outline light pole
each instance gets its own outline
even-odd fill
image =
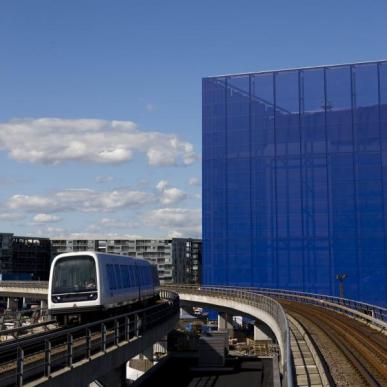
[[[344,298],[344,281],[347,277],[348,275],[345,273],[341,273],[336,275],[336,278],[339,282],[339,296],[340,298]]]

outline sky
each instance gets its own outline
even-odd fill
[[[387,59],[387,2],[383,0],[364,1],[356,0],[286,0],[259,1],[203,0],[190,1],[178,0],[0,0],[0,232],[11,232],[18,235],[77,238],[146,238],[201,237],[201,81],[203,77],[224,74]]]

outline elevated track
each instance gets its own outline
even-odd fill
[[[285,373],[282,379],[282,386],[333,386],[387,386],[387,309],[355,301],[328,296],[274,289],[223,287],[174,285],[164,287],[165,294],[193,295],[192,302],[208,296],[223,298],[223,306],[247,312],[242,304],[253,306],[268,314],[272,313],[278,324],[282,312],[275,305],[281,305],[290,324],[282,322],[278,325],[277,338],[282,346],[282,359]],[[0,346],[0,385],[15,385],[30,384],[55,385],[52,381],[71,380],[75,364],[80,364],[86,360],[90,362],[93,356],[106,356],[108,352],[141,337],[140,330],[155,328],[169,318],[177,319],[178,302],[171,298],[166,303],[170,306],[157,317],[151,314],[151,309],[129,316],[119,316],[113,319],[100,321],[91,326],[84,326],[61,332],[48,333],[37,338],[14,340],[11,347]],[[20,283],[0,284],[0,294],[24,297],[35,294],[42,299],[47,296],[47,283],[42,282],[38,284]],[[13,358],[9,362],[5,361],[12,353]],[[278,302],[262,301],[273,299]],[[141,327],[137,325],[141,320]]]

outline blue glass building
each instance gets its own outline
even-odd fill
[[[338,295],[337,274],[346,273],[345,297],[383,305],[387,305],[387,271],[386,248],[387,216],[387,61],[213,77],[203,79],[203,283],[279,288]]]

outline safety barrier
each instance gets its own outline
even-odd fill
[[[246,287],[245,289],[259,294],[263,294],[271,297],[304,303],[326,308],[333,311],[342,313],[350,317],[358,319],[375,327],[382,330],[387,330],[387,309],[382,307],[360,302],[353,300],[319,294],[307,293],[277,289],[260,288]]]
[[[105,353],[112,347],[118,347],[123,344],[129,344],[129,341],[138,338],[159,324],[178,314],[179,306],[179,299],[177,294],[168,290],[161,290],[160,297],[168,301],[128,313],[86,324],[79,326],[63,329],[58,332],[47,333],[44,337],[39,337],[9,342],[1,347],[0,364],[0,386],[12,385],[21,386],[26,383],[43,377],[48,378],[52,377],[53,373],[62,369],[71,368],[75,362],[89,360],[98,353]]]
[[[211,297],[222,298],[235,301],[241,304],[246,304],[261,310],[267,313],[275,320],[279,327],[280,331],[280,339],[283,343],[279,346],[283,348],[283,353],[281,353],[283,366],[283,371],[282,386],[289,387],[293,385],[291,360],[290,345],[290,336],[288,323],[285,312],[280,304],[275,300],[265,295],[255,293],[245,289],[224,287],[213,287],[209,286],[201,287],[190,285],[182,285],[163,285],[163,288],[174,291],[178,293],[187,293],[191,294]]]

